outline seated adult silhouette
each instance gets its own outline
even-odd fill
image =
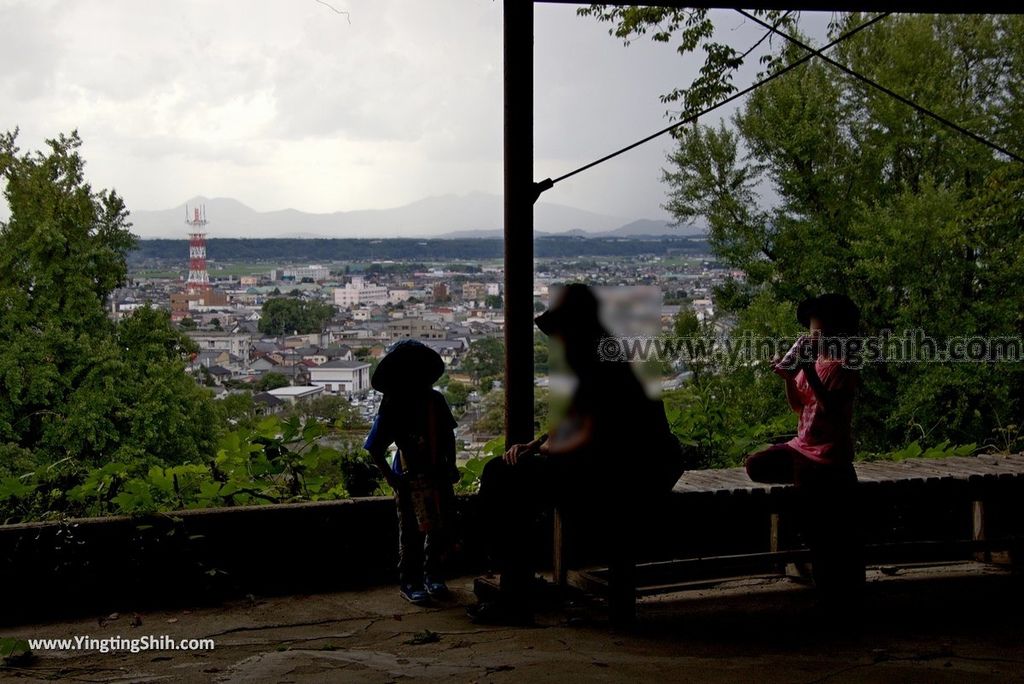
[[[541,331],[562,344],[567,364],[578,380],[565,415],[548,433],[529,443],[510,445],[503,457],[490,460],[481,476],[480,500],[493,558],[500,573],[499,599],[470,608],[470,615],[478,622],[517,623],[530,621],[529,591],[534,579],[532,556],[536,544],[535,519],[540,508],[558,503],[584,512],[583,523],[623,527],[641,502],[658,492],[669,491],[683,471],[681,447],[669,428],[661,401],[650,399],[629,364],[619,358],[609,359],[608,332],[599,319],[599,303],[592,290],[584,284],[571,284],[564,287],[553,307],[534,320]]]

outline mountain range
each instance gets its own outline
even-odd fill
[[[133,211],[131,215],[132,231],[143,239],[164,238],[184,238],[189,229],[185,224],[186,206],[190,217],[194,207],[204,207],[207,220],[206,232],[210,238],[355,238],[444,237],[451,238],[500,237],[502,233],[502,196],[482,193],[430,197],[405,205],[389,209],[342,211],[330,213],[309,213],[293,209],[259,212],[234,199],[195,197],[171,209]],[[576,234],[593,237],[631,237],[641,235],[704,235],[703,227],[674,227],[665,221],[648,219],[632,220],[588,211],[564,205],[540,202],[535,207],[535,234]]]

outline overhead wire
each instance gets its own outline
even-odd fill
[[[884,12],[860,24],[834,39],[817,51],[806,55],[778,69],[762,79],[741,90],[670,125],[631,144],[555,178],[550,178],[534,183],[534,203],[543,192],[560,182],[605,162],[687,124],[692,123],[698,119],[742,97],[789,72],[823,52],[828,50],[888,16],[892,12]],[[761,24],[773,30],[774,28],[757,20]]]
[[[918,112],[974,140],[1019,162],[1024,162],[1024,158],[1007,149],[931,110],[860,73],[836,61],[795,37],[784,32],[777,27],[769,24],[742,9],[736,9],[738,13],[762,26],[829,64],[861,82],[872,87],[904,104],[909,106]]]
[[[762,79],[718,102],[685,117],[679,121],[633,143],[553,179],[549,178],[534,184],[534,202],[544,192],[560,182],[605,162],[687,124],[691,123],[785,74],[813,58],[817,57],[852,77],[909,106],[920,113],[1018,162],[1024,162],[1024,158],[1000,145],[968,129],[859,73],[824,54],[828,50],[893,13],[884,12],[862,23],[831,41],[821,48],[814,48],[781,30],[779,26],[781,19],[773,25],[741,9],[736,9],[738,13],[767,29],[767,33],[742,55],[741,60],[773,33],[778,35],[804,50],[807,54],[768,75]]]

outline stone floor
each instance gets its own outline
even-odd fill
[[[818,611],[812,590],[781,578],[749,578],[701,590],[641,601],[639,624],[629,631],[609,630],[599,606],[585,603],[538,615],[537,626],[529,628],[478,627],[468,622],[463,609],[473,601],[471,577],[456,580],[452,599],[421,610],[402,601],[393,586],[325,595],[258,598],[211,608],[108,616],[0,630],[0,635],[33,638],[169,635],[175,638],[214,638],[216,649],[206,652],[161,651],[109,653],[73,651],[37,651],[29,662],[0,668],[0,679],[14,681],[154,682],[161,681],[260,682],[390,682],[408,679],[478,682],[545,682],[608,681],[905,682],[1024,681],[1024,579],[990,567],[970,563],[941,566],[872,568],[860,619],[835,621]]]

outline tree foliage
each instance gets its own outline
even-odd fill
[[[577,10],[577,14],[613,24],[608,33],[621,39],[627,47],[633,40],[647,36],[656,43],[675,43],[677,53],[683,56],[699,51],[704,52],[704,63],[690,85],[677,87],[661,96],[662,103],[681,103],[681,110],[677,112],[682,118],[723,99],[737,90],[733,82],[734,75],[760,41],[741,52],[735,47],[715,39],[715,27],[708,8],[621,7],[596,4]],[[788,29],[795,25],[798,16],[791,12],[758,10],[754,14],[782,29]],[[768,54],[760,62],[771,67],[778,63],[776,55]]]
[[[191,342],[172,327],[166,313],[143,307],[116,325],[107,318],[105,300],[126,278],[126,255],[135,243],[124,202],[112,191],[94,191],[85,179],[78,133],[47,141],[47,151],[25,154],[16,147],[16,131],[0,135],[0,170],[12,216],[0,226],[0,349],[0,442],[32,454],[37,463],[63,461],[82,465],[139,460],[174,464],[209,452],[216,437],[210,396],[184,373],[186,355],[195,350]]]
[[[1024,279],[1024,171],[982,145],[926,117],[816,59],[753,92],[730,123],[682,128],[664,176],[669,191],[667,207],[681,223],[704,216],[712,249],[727,265],[746,271],[746,283],[727,283],[716,303],[735,313],[746,310],[759,293],[767,293],[783,312],[805,297],[827,291],[845,292],[862,305],[865,333],[921,331],[942,341],[954,336],[1020,336],[1024,331],[1024,293],[1012,284]],[[1004,16],[895,15],[836,47],[835,59],[973,131],[1019,151],[1022,107],[1019,95],[1024,76],[1024,18]],[[1007,424],[1019,424],[1022,397],[1021,364],[879,363],[866,369],[856,425],[862,450],[881,451],[913,440],[990,443]],[[859,14],[845,14],[834,22],[833,35],[865,21]],[[780,64],[800,58],[801,50],[786,44],[776,53]],[[761,200],[766,187],[779,199],[772,207]]]
[[[351,495],[370,496],[379,490],[379,479],[366,453],[350,440],[340,440],[330,447],[321,443],[322,439],[337,433],[335,426],[312,419],[303,421],[296,415],[283,420],[272,415],[255,423],[223,434],[209,456],[201,461],[174,465],[113,462],[87,470],[74,480],[60,477],[60,469],[41,467],[20,477],[0,478],[0,521],[6,522],[49,517],[59,513],[76,515],[147,514],[164,510],[337,499]]]
[[[460,367],[462,371],[471,375],[478,384],[484,378],[492,378],[501,375],[504,371],[504,345],[502,341],[496,338],[487,337],[473,341],[462,360]]]
[[[268,299],[263,305],[258,327],[260,332],[271,335],[320,333],[324,324],[333,317],[335,310],[331,304],[307,301],[290,297]]]
[[[255,390],[261,392],[276,389],[290,385],[288,378],[284,374],[272,371],[263,374],[254,386]]]

